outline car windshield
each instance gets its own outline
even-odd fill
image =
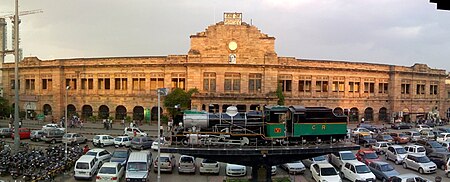
[[[411,134],[414,136],[420,136],[420,134],[415,132]]]
[[[342,160],[355,160],[356,158],[354,154],[352,153],[341,153]]]
[[[89,163],[79,162],[76,164],[76,169],[89,169]]]
[[[97,156],[97,152],[94,152],[90,151],[86,153],[86,155]]]
[[[373,138],[369,135],[363,135],[362,138],[367,139],[371,139]]]
[[[371,172],[369,168],[365,165],[358,165],[360,166],[356,166],[356,170],[358,174],[369,173]]]
[[[393,138],[389,135],[383,135],[383,138],[386,139],[391,139]]]
[[[205,159],[201,162],[204,163],[216,163],[218,162],[213,160],[207,159]]]
[[[325,161],[326,160],[325,156],[318,156],[313,158],[315,162],[316,161]]]
[[[386,143],[380,143],[380,147],[388,147],[388,144]]]
[[[434,142],[429,142],[429,143],[432,147],[433,148],[443,148],[442,145],[438,144],[440,143]]]
[[[421,157],[417,157],[417,162],[420,163],[426,163],[430,162],[429,158],[425,156],[419,156]]]
[[[397,135],[399,136],[397,137],[407,137],[405,134],[401,133]]]
[[[364,128],[360,128],[359,131],[360,132],[370,132],[368,129]]]
[[[62,137],[67,138],[71,138],[73,136],[70,134],[66,134]]]
[[[381,171],[386,171],[384,172],[389,171],[390,171],[394,170],[393,166],[392,166],[388,164],[382,164],[384,165],[380,165]]]
[[[377,154],[373,153],[366,153],[365,156],[366,159],[377,159],[378,158]]]
[[[116,174],[116,168],[114,167],[102,167],[99,172],[101,174]]]
[[[126,151],[115,151],[112,156],[114,158],[127,158],[128,156],[128,152]]]
[[[162,163],[163,162],[169,162],[170,161],[168,157],[160,157]],[[156,161],[157,161],[157,160],[156,159]]]
[[[135,138],[134,137],[132,141],[135,142],[140,142],[140,138],[136,137]]]
[[[183,163],[193,163],[194,162],[192,157],[182,157],[181,159],[180,157],[180,162]]]
[[[122,141],[122,138],[115,138],[114,141],[118,141],[118,142]]]
[[[127,166],[127,170],[130,171],[147,171],[147,163],[143,162],[128,162]]]
[[[95,136],[94,139],[98,140],[99,138],[100,140],[100,136]]]
[[[397,153],[398,154],[405,154],[408,152],[403,148],[397,148],[395,149]]]
[[[418,147],[417,150],[417,152],[425,152],[426,151],[425,148],[421,147]]]
[[[319,169],[321,170],[320,172],[321,176],[328,176],[337,175],[337,173],[335,169],[331,167],[332,168],[328,167],[330,168],[323,168]]]

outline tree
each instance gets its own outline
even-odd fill
[[[168,110],[173,119],[176,115],[181,114],[181,110],[183,110],[190,109],[191,103],[191,98],[193,94],[198,93],[198,89],[194,88],[187,91],[187,92],[179,88],[176,88],[166,96],[165,97],[164,101],[164,105]],[[178,106],[180,107],[175,107]]]
[[[6,99],[2,97],[0,97],[0,116],[7,117],[9,117],[11,113],[13,108],[12,107],[9,103],[10,102]]]
[[[280,106],[285,104],[285,98],[282,91],[281,84],[278,84],[278,85],[277,89],[276,94],[278,98],[278,100],[277,104],[280,105]]]

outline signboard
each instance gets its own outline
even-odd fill
[[[151,115],[150,108],[146,108],[145,110],[144,108],[144,121],[146,122],[150,122],[151,118]]]
[[[38,114],[37,117],[38,120],[43,121],[45,119],[45,115],[43,114]]]
[[[224,13],[224,24],[227,25],[241,25],[242,21],[242,13]]]

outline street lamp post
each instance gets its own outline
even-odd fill
[[[158,143],[157,160],[157,172],[158,170],[157,178],[157,182],[160,182],[160,177],[161,179],[160,172],[160,165],[161,167],[160,158],[160,151],[161,139],[161,135],[160,124],[161,126],[160,119],[160,97],[161,95],[166,96],[168,93],[168,89],[166,88],[159,88],[157,89],[158,101],[158,120],[157,127],[158,133]]]
[[[68,108],[67,110],[68,106],[67,108],[68,104],[68,91],[69,91],[71,87],[70,86],[66,86],[66,92],[65,107],[65,134],[67,134],[68,117]],[[65,159],[67,162],[67,155],[68,153],[67,149],[68,141],[66,141],[65,146]]]

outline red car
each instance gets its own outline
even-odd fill
[[[371,150],[359,150],[356,154],[356,159],[368,165],[372,162],[377,161],[381,161],[380,157],[377,155],[375,151]]]
[[[19,133],[20,139],[30,139],[31,132],[29,128],[19,128]],[[14,139],[14,130],[13,128],[13,133],[11,134],[11,138]]]

